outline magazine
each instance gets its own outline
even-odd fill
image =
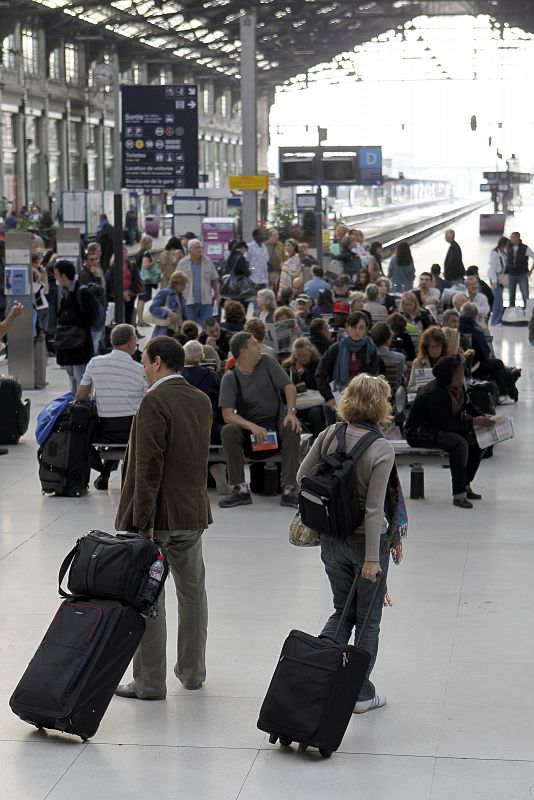
[[[276,431],[268,431],[265,438],[262,442],[257,442],[255,436],[251,434],[251,448],[253,452],[256,452],[270,450],[275,450],[278,448],[277,433]]]
[[[514,438],[513,420],[508,417],[494,417],[494,424],[490,427],[475,427],[475,433],[478,445],[482,449],[490,447],[498,443]]]

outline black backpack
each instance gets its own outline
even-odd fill
[[[338,425],[334,434],[338,442],[336,450],[332,455],[325,454],[315,467],[311,475],[302,479],[298,500],[302,522],[309,528],[332,537],[344,539],[360,526],[365,516],[365,510],[361,508],[356,487],[356,464],[363,452],[375,441],[381,437],[380,433],[373,431],[366,433],[349,453],[346,452],[344,442],[347,424]]]

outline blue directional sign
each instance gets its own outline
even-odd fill
[[[121,85],[122,104],[122,187],[130,189],[167,190],[198,188],[198,93],[196,85],[133,86]]]
[[[382,151],[380,146],[358,146],[358,161],[360,177],[360,183],[366,185],[370,184],[375,185],[383,182],[382,173]]]

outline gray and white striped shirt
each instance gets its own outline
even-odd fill
[[[142,399],[148,388],[144,378],[143,366],[137,362],[126,352],[119,350],[114,350],[108,355],[93,357],[87,366],[80,385],[92,385],[92,393],[96,401],[98,416],[103,418],[132,416],[136,414]]]

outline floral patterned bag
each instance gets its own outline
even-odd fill
[[[300,511],[297,511],[289,527],[289,540],[290,544],[301,547],[310,547],[320,545],[320,537],[318,533],[304,525],[301,519]]]

